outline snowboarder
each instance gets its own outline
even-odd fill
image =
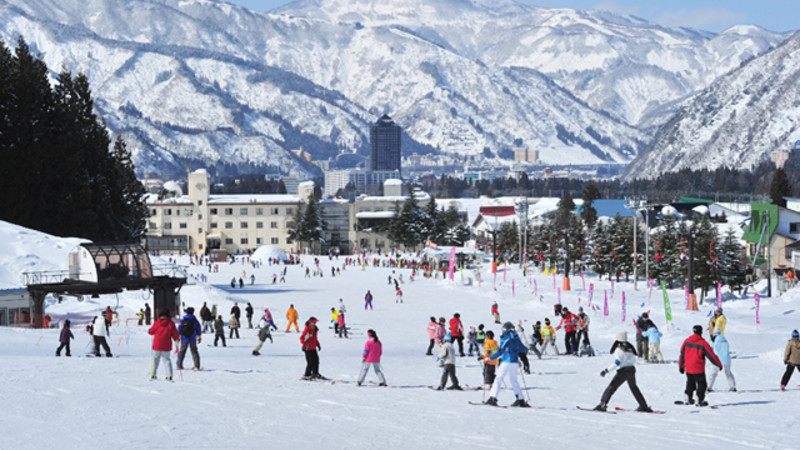
[[[177,343],[179,336],[178,330],[174,324],[170,319],[170,310],[165,308],[160,313],[158,318],[148,331],[148,334],[153,336],[152,346],[151,369],[150,379],[156,379],[157,370],[161,359],[165,359],[168,372],[167,380],[172,380],[173,372],[170,358],[173,342]]]
[[[179,370],[183,370],[183,362],[187,349],[190,349],[196,371],[201,369],[199,353],[197,349],[197,343],[202,341],[202,329],[200,324],[193,314],[195,309],[192,307],[188,307],[184,310],[185,314],[180,323],[179,328],[179,333],[181,337],[181,343],[178,355],[177,366]]]
[[[694,404],[693,393],[697,392],[698,406],[706,406],[709,404],[704,400],[707,387],[705,372],[705,362],[707,358],[715,365],[721,369],[722,365],[710,346],[702,337],[703,328],[700,324],[693,327],[693,334],[685,340],[681,348],[679,360],[679,372],[686,375],[685,403],[690,405]]]
[[[610,350],[615,359],[613,364],[601,372],[601,376],[604,377],[611,371],[616,371],[615,375],[602,395],[600,404],[595,407],[594,410],[601,411],[606,411],[609,401],[618,388],[626,381],[632,393],[639,405],[636,411],[643,412],[652,412],[637,385],[635,377],[636,370],[635,366],[637,354],[635,349],[627,340],[627,332],[624,331],[617,334],[616,339]]]
[[[452,343],[453,338],[449,332],[444,336],[444,341],[439,345],[437,361],[442,369],[442,374],[439,386],[438,385],[437,390],[444,390],[449,376],[452,385],[446,389],[451,390],[462,390],[456,376],[456,363],[454,347]]]
[[[789,380],[795,368],[797,368],[800,372],[800,335],[797,330],[793,330],[792,337],[788,342],[785,349],[784,359],[784,363],[787,367],[781,380],[781,384],[780,386],[781,390],[785,390],[785,387]]]
[[[508,378],[516,397],[515,402],[510,406],[521,407],[525,407],[529,406],[525,400],[521,389],[518,382],[517,375],[519,371],[519,365],[518,361],[520,353],[525,353],[527,349],[517,335],[511,322],[507,322],[503,324],[503,333],[500,340],[499,349],[489,359],[494,360],[501,358],[502,363],[492,386],[487,404],[496,406],[498,394],[504,379]]]
[[[286,316],[288,323],[285,331],[288,333],[290,330],[290,326],[294,325],[296,331],[300,333],[299,327],[297,321],[299,314],[293,306],[293,304],[290,304],[290,308],[286,311]]]
[[[217,346],[220,339],[222,340],[222,346],[226,348],[225,333],[224,326],[224,322],[221,315],[215,319],[214,323],[215,333],[214,346]]]
[[[324,378],[319,373],[319,361],[318,350],[321,351],[321,345],[318,339],[318,329],[316,325],[318,321],[313,315],[305,323],[305,327],[300,337],[300,341],[306,358],[306,367],[304,376],[302,378],[305,380],[319,379]]]
[[[93,333],[95,348],[94,355],[98,357],[100,356],[100,347],[102,346],[108,358],[113,356],[106,339],[109,335],[107,323],[106,319],[101,315],[95,323],[93,329]]]
[[[737,390],[734,376],[731,371],[731,358],[729,350],[729,344],[727,340],[720,332],[719,328],[715,328],[714,333],[717,335],[712,344],[712,348],[722,364],[725,374],[729,384],[729,391],[736,392]],[[716,377],[720,371],[716,366],[712,365],[710,370],[707,391],[711,393]]]
[[[382,345],[375,331],[371,329],[367,330],[368,338],[363,351],[362,362],[362,366],[358,380],[356,385],[361,386],[365,378],[369,368],[372,367],[378,378],[380,386],[387,386],[385,378],[380,366],[380,360],[382,353]]]
[[[268,338],[272,344],[273,340],[271,336],[271,332],[270,328],[277,331],[277,328],[273,322],[268,307],[258,324],[258,334],[259,342],[252,352],[253,356],[258,356],[261,354],[259,352],[263,345]]]
[[[373,309],[373,307],[372,303],[373,297],[370,291],[368,290],[365,296],[365,311],[367,308],[372,309]]]
[[[56,356],[60,356],[60,353],[62,349],[66,348],[66,356],[71,357],[70,346],[70,339],[74,339],[74,336],[70,329],[70,325],[71,323],[69,319],[65,319],[63,327],[61,331],[59,340],[60,344],[56,351]]]

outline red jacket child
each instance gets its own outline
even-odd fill
[[[152,349],[155,351],[166,351],[168,352],[172,350],[172,342],[178,340],[180,336],[177,329],[176,325],[172,322],[168,316],[161,315],[154,323],[148,331],[149,334],[154,336],[153,340]]]

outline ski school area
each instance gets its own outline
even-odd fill
[[[494,277],[487,263],[478,276],[473,269],[455,273],[453,279],[416,277],[411,281],[411,269],[366,265],[343,266],[344,258],[318,257],[322,276],[305,277],[305,268],[314,264],[314,256],[302,256],[303,265],[251,265],[241,257],[211,273],[179,256],[176,263],[187,266],[193,282],[180,290],[181,301],[198,313],[203,304],[216,305],[227,324],[233,304],[255,307],[254,324],[268,307],[279,328],[255,356],[251,353],[258,342],[257,329],[249,329],[244,314],[239,339],[227,337],[227,347],[213,346],[214,333],[204,334],[198,347],[202,371],[193,371],[190,353],[170,383],[163,363],[154,381],[150,380],[152,341],[145,326],[137,326],[136,313],[153,299],[136,291],[84,299],[47,299],[46,311],[57,327],[67,318],[73,323],[72,357],[55,357],[61,330],[0,327],[3,448],[83,448],[113,445],[125,448],[261,448],[274,445],[290,448],[523,448],[676,448],[680,446],[739,448],[796,448],[793,430],[800,408],[800,376],[795,376],[782,392],[780,382],[785,369],[784,349],[798,323],[800,291],[797,287],[776,298],[766,297],[766,285],[757,285],[742,297],[723,289],[721,296],[737,391],[731,393],[725,375],[720,374],[706,399],[711,407],[675,405],[684,398],[686,376],[679,373],[677,361],[681,345],[697,324],[703,326],[703,338],[711,343],[706,328],[717,303],[716,293],[695,311],[686,311],[684,290],[663,290],[644,281],[613,283],[588,274],[572,276],[571,290],[564,292],[560,276],[502,266]],[[554,307],[559,302],[575,313],[582,306],[590,317],[589,334],[596,357],[564,356],[564,328],[555,333],[562,356],[529,354],[531,374],[517,374],[525,398],[534,408],[501,408],[482,405],[489,395],[482,386],[482,362],[476,357],[456,357],[456,375],[464,391],[436,390],[443,372],[434,356],[427,356],[429,319],[459,315],[466,331],[483,323],[500,340],[503,322],[522,323],[530,340],[533,323],[547,319],[557,326]],[[617,335],[624,331],[635,347],[635,320],[645,311],[660,330],[663,365],[636,360],[636,382],[649,407],[665,414],[633,413],[638,404],[625,383],[612,395],[607,412],[582,411],[596,406],[614,373],[602,378],[600,373],[615,363],[609,350]],[[25,268],[63,265],[73,242],[3,224],[0,252],[0,282],[11,284]],[[311,315],[319,319],[320,373],[330,381],[301,381],[306,363],[295,328],[287,332],[285,314],[291,304],[299,312],[301,328]],[[83,327],[109,305],[119,316],[109,329],[112,358],[87,356],[90,338]],[[383,346],[381,364],[388,386],[381,387],[371,371],[362,386],[356,385],[368,328],[376,331]],[[346,306],[347,339],[335,337],[330,314],[341,298]],[[498,393],[498,405],[507,406],[516,400],[508,385]],[[394,281],[402,273],[403,304],[397,302]],[[286,283],[273,283],[273,275],[286,268]],[[363,309],[366,291],[372,292],[374,309]],[[243,287],[231,287],[231,277],[248,279]],[[493,302],[497,303],[501,324],[490,315]],[[164,257],[153,257],[154,264],[168,262]]]

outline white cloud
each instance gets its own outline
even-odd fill
[[[662,25],[672,27],[686,27],[714,31],[721,31],[728,28],[733,25],[742,24],[746,21],[747,15],[743,13],[719,8],[697,8],[695,9],[666,10],[658,13],[654,16],[653,21]]]

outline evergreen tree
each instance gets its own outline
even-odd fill
[[[512,263],[518,261],[519,250],[518,245],[519,245],[517,227],[516,222],[506,221],[500,224],[500,228],[497,235],[498,244],[497,247],[500,252],[498,255],[498,262]]]
[[[555,228],[558,230],[565,230],[569,227],[570,218],[573,214],[575,207],[574,202],[569,191],[566,191],[558,203],[558,208],[555,214]]]
[[[718,262],[717,257],[717,252],[714,248],[715,244],[717,245],[717,238],[716,229],[711,222],[709,214],[704,214],[700,220],[693,223],[691,230],[696,236],[694,250],[694,269],[695,287],[700,287],[701,301],[709,294],[709,290],[714,293],[716,292],[716,285],[721,279],[717,266]]]
[[[112,178],[114,191],[111,196],[113,204],[108,213],[115,221],[113,240],[138,240],[145,234],[148,211],[143,199],[145,192],[144,186],[136,178],[130,152],[121,136],[118,136],[114,144],[112,159]]]
[[[681,249],[677,217],[668,214],[663,220],[653,237],[655,249],[655,254],[661,256],[660,261],[656,257],[656,262],[653,272],[653,277],[660,282],[665,281],[668,288],[672,288],[675,281],[683,278],[682,263],[680,255]]]
[[[786,201],[783,197],[791,196],[791,190],[785,170],[781,167],[774,171],[769,190],[769,195],[772,204],[786,208]]]
[[[442,210],[439,214],[439,222],[443,225],[444,233],[443,241],[445,245],[462,246],[470,239],[470,232],[468,227],[461,222],[458,211],[455,205],[451,204],[446,210]]]
[[[742,287],[746,284],[746,266],[742,262],[742,247],[734,229],[731,227],[726,232],[718,251],[718,268],[723,284],[726,284],[732,291],[737,290],[741,291]]]
[[[599,188],[596,183],[589,181],[584,187],[582,194],[583,203],[581,212],[581,216],[588,229],[592,229],[597,219],[597,212],[593,205],[593,201],[601,198],[601,194]]]
[[[421,240],[429,240],[438,244],[444,242],[444,229],[439,210],[436,207],[435,197],[431,196],[429,203],[424,207],[420,217],[422,223],[421,232]]]
[[[593,271],[598,274],[599,279],[602,279],[602,275],[610,273],[610,266],[608,256],[611,252],[610,240],[603,225],[603,221],[597,221],[593,231],[589,245],[590,249],[589,263]]]

